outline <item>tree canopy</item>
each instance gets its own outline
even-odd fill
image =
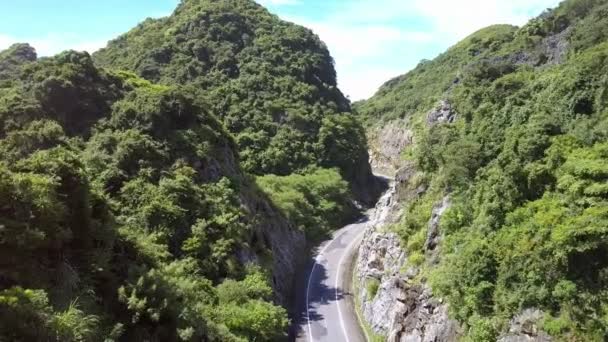
[[[212,112],[217,114],[231,133],[235,136],[244,170],[256,175],[273,174],[286,176],[292,173],[306,171],[310,166],[338,167],[358,195],[363,198],[363,188],[371,184],[371,172],[369,166],[364,131],[356,120],[350,118],[350,104],[337,87],[334,63],[324,43],[310,30],[281,20],[253,1],[249,0],[184,0],[170,17],[159,19],[148,19],[129,32],[110,42],[108,46],[94,54],[94,60],[101,66],[131,71],[148,80],[168,85],[188,85],[197,95],[197,100],[206,104]],[[326,135],[335,133],[336,137],[329,141]]]
[[[447,299],[452,315],[465,326],[464,340],[493,341],[508,328],[509,320],[526,309],[540,309],[546,314],[539,326],[559,340],[602,341],[607,337],[606,256],[606,171],[608,167],[606,156],[608,107],[606,11],[606,1],[584,0],[566,0],[558,8],[546,12],[520,28],[505,25],[493,26],[475,33],[432,61],[421,62],[412,72],[387,82],[371,100],[355,104],[356,110],[369,125],[379,127],[393,120],[405,118],[409,129],[414,131],[414,143],[404,150],[403,162],[415,165],[418,173],[406,186],[409,190],[426,189],[406,205],[402,221],[395,226],[410,256],[410,264],[419,265],[437,296]],[[451,207],[441,219],[440,230],[443,237],[437,256],[432,258],[424,243],[433,208],[446,195],[450,196]],[[440,100],[448,103],[454,119],[450,121],[431,120]]]
[[[333,61],[324,44],[310,30],[280,20],[251,0],[183,0],[169,18],[148,19],[94,55],[70,51],[39,59],[33,47],[19,43],[0,53],[0,321],[0,340],[89,341],[284,341],[289,323],[285,307],[296,263],[305,253],[306,242],[315,242],[357,214],[354,200],[370,200],[374,192],[364,129],[350,111],[350,104],[337,87]],[[292,260],[283,260],[279,250],[293,253]]]

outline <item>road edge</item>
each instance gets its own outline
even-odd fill
[[[342,275],[342,285],[346,292],[350,294],[345,301],[347,304],[348,308],[356,318],[360,331],[367,342],[372,342],[368,333],[364,326],[362,324],[361,318],[358,311],[356,298],[358,289],[355,284],[354,280],[355,276],[355,268],[358,257],[358,251],[366,231],[368,229],[367,225],[351,244],[345,255],[348,262],[347,267],[343,267]]]
[[[356,280],[357,274],[355,270],[356,262],[351,262],[351,275],[350,280],[349,291],[353,291],[353,297],[352,301],[353,309],[361,330],[363,331],[365,338],[367,342],[373,342],[369,335],[362,316],[361,316],[358,304],[357,296],[359,288],[356,284]],[[359,253],[357,249],[357,251],[353,256],[354,261],[358,260]]]

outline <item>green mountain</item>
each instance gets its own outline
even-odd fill
[[[87,53],[65,52],[54,57],[36,60],[34,50],[26,45],[16,45],[1,55],[0,64],[9,63],[15,67],[0,88],[0,321],[0,340],[54,341],[125,340],[245,340],[254,338],[271,339],[283,335],[287,322],[285,309],[272,304],[273,292],[269,281],[277,255],[265,236],[273,234],[295,243],[294,250],[300,250],[298,235],[280,215],[271,209],[265,197],[239,167],[235,142],[217,119],[195,103],[191,94],[178,87],[156,85],[130,74],[98,69]],[[247,253],[269,261],[256,263],[245,263]],[[258,206],[270,208],[264,214]],[[260,323],[264,329],[250,328]],[[274,284],[275,291],[285,290]]]
[[[422,269],[418,281],[430,283],[436,296],[447,299],[452,314],[463,326],[464,339],[470,341],[495,341],[498,335],[506,332],[511,318],[528,308],[542,310],[544,317],[538,326],[560,341],[604,341],[608,335],[608,144],[608,2],[600,0],[566,0],[557,8],[544,13],[521,28],[503,25],[489,27],[473,34],[432,61],[423,61],[412,71],[387,82],[371,100],[355,104],[356,112],[373,128],[368,131],[374,163],[380,168],[397,171],[401,195],[405,204],[403,218],[394,227],[409,255],[409,263]],[[434,205],[447,196],[451,206],[441,218],[439,231],[428,231]],[[396,151],[389,148],[392,141],[404,147]]]
[[[270,174],[283,175],[305,171],[313,166],[338,167],[345,179],[352,183],[355,191],[363,200],[367,200],[368,187],[372,183],[364,131],[350,113],[350,104],[337,87],[333,61],[324,43],[310,30],[281,20],[251,0],[224,0],[218,1],[184,0],[170,17],[159,19],[148,19],[133,30],[119,37],[94,55],[95,62],[104,67],[131,71],[148,80],[162,84],[175,84],[188,85],[205,107],[218,115],[235,138],[241,155],[241,164],[246,171],[258,175]]]
[[[355,198],[372,201],[374,189],[364,130],[350,111],[349,101],[337,90],[333,62],[324,44],[309,30],[281,21],[252,1],[183,1],[168,18],[146,21],[93,56],[71,50],[49,58],[39,58],[28,44],[17,44],[0,53],[0,323],[0,341],[269,341],[286,339],[288,311],[296,270],[306,255],[307,244],[320,239],[356,215]]]

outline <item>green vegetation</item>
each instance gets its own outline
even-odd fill
[[[243,196],[250,196],[253,188],[238,166],[237,145],[220,123],[199,104],[191,92],[180,87],[155,85],[126,72],[113,73],[95,67],[88,55],[70,52],[38,61],[17,57],[35,54],[28,46],[16,46],[1,55],[15,65],[12,76],[0,89],[0,149],[3,155],[0,164],[0,242],[1,246],[0,315],[9,329],[0,331],[2,339],[80,341],[97,340],[101,335],[108,340],[199,340],[203,338],[220,341],[282,339],[288,324],[286,310],[272,303],[273,296],[265,270],[246,268],[237,257],[239,249],[245,248],[256,223],[242,207]],[[259,181],[286,216],[312,237],[325,234],[354,214],[348,184],[336,170],[315,170],[306,175],[262,176]],[[332,149],[323,150],[335,130],[349,129],[350,120],[337,115],[324,121],[320,152],[335,153]],[[262,246],[261,256],[271,253]]]
[[[148,19],[133,30],[119,37],[94,55],[95,62],[105,67],[131,71],[148,80],[169,85],[177,84],[185,85],[196,94],[196,98],[220,118],[235,137],[244,170],[256,175],[274,174],[283,176],[307,170],[311,166],[340,169],[342,175],[353,187],[354,194],[364,199],[371,179],[364,129],[350,114],[350,104],[337,87],[333,61],[326,47],[312,31],[280,20],[252,0],[183,0],[171,17],[160,19]]]
[[[382,342],[386,340],[386,337],[376,333],[375,332],[370,325],[362,316],[360,298],[359,296],[353,296],[354,300],[354,310],[358,321],[368,341],[375,342]],[[353,293],[359,293],[360,291],[358,285],[358,276],[356,273],[356,269],[352,274],[352,278],[351,282],[353,289]]]
[[[372,179],[364,130],[350,110],[350,103],[337,88],[333,61],[324,44],[309,30],[280,20],[252,0],[183,0],[171,17],[145,21],[92,57],[87,54],[68,51],[53,57],[39,59],[28,44],[17,44],[0,53],[0,303],[0,340],[83,341],[284,341],[289,323],[286,309],[276,304],[289,294],[273,292],[271,284],[285,292],[289,284],[276,284],[273,249],[267,237],[273,228],[297,228],[313,243],[358,214],[353,200],[371,200]]]
[[[33,49],[27,44],[15,44],[4,51],[0,51],[0,84],[10,84],[11,79],[16,75],[20,66],[26,63],[35,61],[37,57]]]
[[[366,281],[366,291],[369,298],[372,299],[375,297],[379,289],[380,284],[379,280],[375,278],[371,278]]]
[[[267,175],[257,179],[257,184],[283,212],[290,221],[295,223],[299,229],[305,232],[309,240],[317,242],[330,237],[332,230],[352,220],[357,213],[348,189],[348,183],[343,180],[338,171],[330,169],[319,169],[307,174],[301,175],[295,174],[288,176]]]
[[[390,81],[370,100],[356,105],[357,110],[368,123],[379,126],[395,118],[405,118],[416,134],[416,144],[406,152],[417,166],[418,174],[408,188],[415,190],[422,184],[426,191],[407,204],[403,221],[395,227],[411,255],[410,263],[423,267],[436,294],[448,300],[452,316],[465,326],[465,341],[494,341],[506,328],[509,320],[526,308],[539,308],[547,314],[540,326],[559,340],[578,341],[604,341],[608,336],[608,292],[607,229],[608,125],[607,38],[605,24],[607,5],[604,1],[569,0],[521,28],[496,26],[477,32],[433,61],[425,61],[410,73]],[[424,239],[433,206],[446,194],[450,194],[452,205],[442,218],[440,229],[444,238],[439,248],[439,265],[425,263]],[[454,123],[428,122],[427,115],[440,100],[448,100],[457,116]],[[549,37],[569,42],[564,51],[549,50],[544,40]]]
[[[222,341],[273,340],[282,338],[288,324],[286,310],[274,304],[267,270],[248,267],[237,258],[238,251],[246,248],[251,232],[257,228],[243,207],[240,189],[252,188],[239,168],[235,142],[215,117],[199,106],[188,92],[178,87],[154,85],[126,73],[115,73],[96,68],[88,54],[69,52],[38,61],[22,60],[10,54],[36,55],[28,46],[15,46],[1,56],[17,63],[12,78],[0,88],[0,148],[2,155],[0,167],[0,316],[3,322],[0,340],[86,341],[97,340],[211,340]],[[236,286],[244,291],[233,294],[229,289]],[[262,247],[261,254],[271,253]]]
[[[288,322],[286,310],[275,303],[269,264],[273,257],[269,243],[257,237],[276,225],[297,227],[312,240],[320,239],[356,214],[352,199],[366,200],[365,190],[373,192],[364,131],[337,86],[333,62],[324,44],[309,30],[282,21],[251,0],[183,0],[171,17],[147,20],[92,57],[71,51],[38,60],[33,49],[22,43],[0,53],[0,322],[0,340],[105,341],[270,341],[284,339]],[[465,340],[492,341],[506,329],[509,319],[528,307],[545,311],[542,327],[559,340],[602,341],[608,337],[608,144],[608,4],[601,0],[568,0],[521,28],[499,25],[479,31],[434,60],[421,62],[413,72],[388,82],[373,99],[355,106],[362,120],[371,126],[402,117],[416,134],[415,145],[403,153],[415,163],[418,173],[409,187],[420,190],[395,228],[409,252],[409,264],[423,268],[435,293],[449,301],[452,315],[465,326]],[[426,262],[425,237],[433,206],[449,193],[452,205],[442,219],[438,266]],[[457,114],[455,123],[429,122],[426,114],[445,99]],[[374,296],[380,284],[370,280],[365,289]],[[282,215],[262,216],[275,207]],[[247,264],[256,255],[260,265]]]

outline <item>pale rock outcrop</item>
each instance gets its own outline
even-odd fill
[[[565,62],[567,58],[568,52],[570,46],[569,39],[572,32],[572,27],[569,27],[561,32],[547,37],[543,39],[541,44],[543,53],[546,59],[545,64],[552,65],[561,64]]]
[[[449,208],[451,204],[449,196],[445,196],[442,201],[436,204],[433,208],[431,218],[429,222],[428,228],[427,235],[424,247],[426,253],[429,258],[430,262],[434,264],[438,261],[437,251],[436,247],[440,244],[442,237],[440,230],[440,220],[443,215]]]
[[[443,123],[453,123],[457,118],[457,114],[455,110],[450,103],[446,100],[441,100],[435,109],[429,112],[427,116],[427,124],[432,125]]]
[[[397,221],[400,215],[399,193],[395,186],[401,182],[395,182],[389,192],[380,200],[371,219],[371,223],[360,246],[356,269],[356,280],[359,285],[357,294],[363,317],[376,333],[386,336],[390,342],[432,342],[455,341],[459,334],[459,325],[448,317],[447,306],[433,296],[429,287],[424,284],[414,284],[413,279],[419,271],[407,265],[407,252],[401,248],[399,237],[386,229],[388,225]],[[429,224],[429,230],[434,229],[438,231],[439,220],[449,205],[449,199],[446,198],[435,206],[433,218]],[[374,279],[380,283],[375,295],[367,292],[366,284]],[[402,179],[406,175],[414,175],[410,172],[402,172]]]
[[[253,263],[258,264],[262,263],[256,250],[269,250],[272,255],[272,266],[271,283],[276,302],[286,307],[290,304],[293,289],[297,270],[301,267],[305,259],[307,244],[304,234],[290,223],[283,215],[266,200],[255,196],[242,196],[241,201],[243,206],[248,214],[248,219],[256,222],[247,245],[238,252],[239,261],[243,264]]]
[[[551,342],[552,338],[547,334],[539,329],[539,322],[544,318],[544,313],[537,309],[526,309],[510,321],[508,333],[501,337],[497,342]]]
[[[375,131],[369,136],[370,150],[370,162],[374,170],[387,174],[394,174],[395,171],[400,168],[403,162],[402,157],[402,153],[406,147],[410,146],[413,142],[413,131],[408,128],[408,126],[404,120],[395,120],[385,124],[382,128]]]

